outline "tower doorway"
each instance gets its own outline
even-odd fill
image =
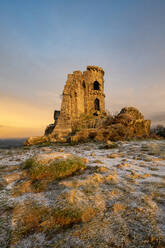
[[[94,106],[95,110],[98,110],[99,112],[100,108],[100,102],[98,98],[96,98],[94,102]]]

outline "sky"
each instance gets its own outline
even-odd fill
[[[46,126],[53,122],[53,113],[55,109],[60,109],[62,91],[68,74],[76,70],[86,71],[86,65],[94,65],[101,66],[105,72],[106,109],[115,115],[122,107],[129,106],[137,107],[144,114],[146,119],[151,119],[153,125],[160,124],[165,124],[165,6],[165,0],[58,0],[0,0],[0,138],[19,137],[24,137],[42,135]]]

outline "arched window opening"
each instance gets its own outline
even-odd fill
[[[93,89],[96,90],[100,90],[100,85],[98,81],[95,81],[93,84]]]
[[[86,87],[84,80],[82,85],[85,90]]]
[[[100,103],[99,99],[96,98],[94,102],[95,111],[96,110],[98,110],[99,112],[100,108]]]

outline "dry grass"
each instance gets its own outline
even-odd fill
[[[49,183],[55,180],[58,180],[72,175],[76,172],[82,170],[86,168],[85,164],[83,160],[78,158],[66,159],[67,160],[54,161],[46,164],[42,164],[38,162],[34,159],[32,158],[33,159],[28,159],[24,164],[24,169],[26,169],[28,173],[28,175],[32,183],[32,186],[35,192],[39,192],[44,190],[48,184]]]
[[[129,178],[134,179],[144,179],[151,176],[151,175],[146,173],[144,174],[138,174],[133,171],[131,171],[131,175],[128,175]]]
[[[74,224],[81,222],[81,212],[79,209],[75,209],[71,207],[69,207],[67,208],[62,209],[58,208],[54,208],[49,215],[49,218],[40,224],[44,231],[47,231],[56,228],[56,229],[64,227],[67,227]]]
[[[72,175],[76,171],[85,169],[86,167],[84,163],[81,159],[75,158],[71,159],[69,159],[52,162],[45,165],[38,163],[33,159],[31,159],[27,160],[24,164],[24,169],[27,169],[30,176],[31,180],[37,180],[46,179],[51,181],[54,180],[62,178],[68,176]]]
[[[41,206],[31,202],[31,205],[27,204],[27,205],[21,215],[19,211],[15,211],[16,216],[18,213],[18,217],[15,216],[16,222],[15,230],[13,231],[12,236],[12,244],[13,244],[33,233],[36,232],[48,232],[48,233],[52,230],[57,231],[62,228],[67,228],[73,225],[74,224],[83,222],[87,222],[92,219],[95,215],[96,214],[96,210],[91,207],[87,207],[83,209],[79,209],[69,205],[64,208],[54,207],[56,208],[50,208],[45,206]]]
[[[115,153],[111,154],[109,154],[108,153],[107,158],[112,158],[113,159],[119,157],[119,154]]]
[[[119,203],[115,203],[113,206],[113,210],[116,215],[118,212],[123,212],[125,210],[126,206],[123,204]]]
[[[102,164],[103,164],[103,162],[99,160],[94,160],[93,163]]]
[[[93,208],[89,207],[82,209],[84,210],[71,207],[69,207],[64,209],[56,208],[51,212],[51,215],[48,221],[44,223],[42,223],[42,226],[45,226],[47,230],[54,228],[54,227],[59,228],[65,228],[77,223],[84,222],[86,222],[93,218],[95,216],[96,212]]]
[[[105,178],[105,182],[109,184],[114,184],[118,183],[119,180],[117,175],[116,171],[112,171],[111,174],[107,175]]]
[[[14,243],[30,234],[31,234],[36,231],[40,231],[41,230],[41,226],[40,225],[47,217],[50,213],[50,210],[46,207],[36,205],[31,203],[31,205],[28,204],[25,208],[23,212],[16,208],[13,213],[14,214],[13,218],[15,219],[16,225],[15,229],[12,234],[12,243]]]
[[[112,143],[106,144],[105,145],[98,147],[101,149],[113,149],[118,148],[118,144],[114,142],[110,142]]]
[[[108,172],[109,170],[109,169],[103,166],[101,166],[97,168],[97,172],[104,173]]]
[[[105,181],[105,177],[103,175],[96,173],[91,174],[93,175],[89,175],[84,179],[79,179],[70,181],[66,180],[68,181],[62,181],[61,184],[65,185],[67,187],[71,187],[76,188],[89,186],[89,185],[93,187],[98,187],[99,185],[100,184],[104,182]]]
[[[33,191],[32,186],[32,182],[30,180],[26,180],[26,181],[19,183],[17,186],[17,183],[13,189],[13,192],[12,193],[14,197],[16,197],[26,193],[31,192]]]
[[[122,193],[120,190],[115,188],[115,189],[109,192],[108,193],[108,197],[111,198],[117,197],[121,195]]]

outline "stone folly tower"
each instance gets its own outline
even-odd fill
[[[55,113],[58,113],[58,117],[55,118],[55,127],[52,133],[54,137],[58,136],[58,137],[67,135],[68,133],[72,132],[72,127],[74,122],[79,120],[83,116],[93,115],[97,116],[101,115],[105,113],[105,105],[104,82],[104,73],[103,69],[97,66],[87,66],[87,70],[83,72],[79,71],[75,71],[71,74],[69,74],[64,88],[62,102],[61,107],[61,111],[55,111]]]

